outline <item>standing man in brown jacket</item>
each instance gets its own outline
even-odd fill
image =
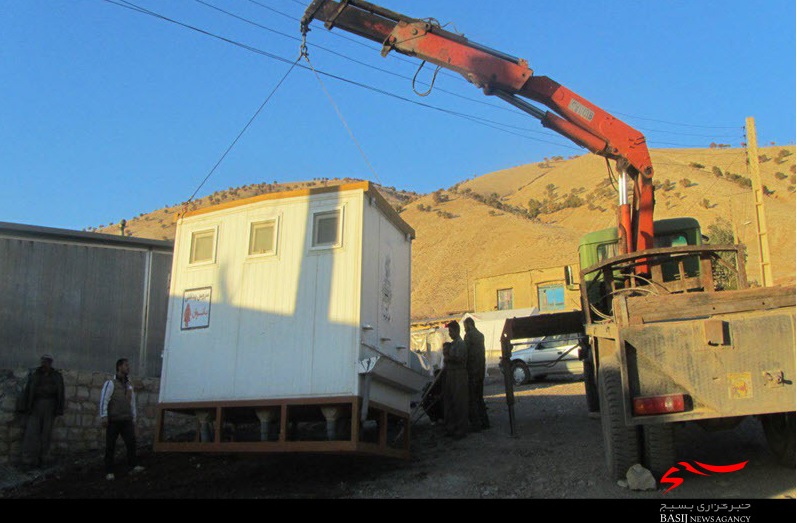
[[[444,344],[443,354],[444,364],[443,396],[444,404],[443,413],[446,435],[458,439],[465,437],[468,431],[468,398],[467,361],[467,352],[464,342],[460,336],[460,325],[455,321],[451,321],[447,325],[452,342]]]
[[[53,355],[45,354],[40,357],[40,366],[30,372],[23,394],[24,404],[21,408],[21,412],[28,415],[23,441],[23,466],[30,468],[40,467],[49,463],[52,459],[50,455],[51,439],[55,418],[64,414],[65,396],[63,377],[60,372],[52,367]]]
[[[145,469],[137,464],[136,441],[136,431],[135,424],[137,415],[134,390],[129,378],[129,361],[123,357],[116,362],[116,373],[114,378],[106,381],[101,392],[100,405],[100,416],[103,427],[106,431],[105,467],[107,480],[114,480],[114,458],[116,441],[121,434],[127,452],[127,462],[131,473],[138,473]]]

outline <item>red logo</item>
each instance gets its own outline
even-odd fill
[[[706,471],[714,473],[727,473],[739,471],[745,467],[748,461],[746,461],[731,465],[721,465],[723,466],[705,464],[695,461],[694,463]],[[663,493],[666,493],[682,484],[684,480],[680,477],[674,477],[671,475],[680,471],[679,467],[671,467],[661,478],[660,483],[669,483],[673,485]],[[705,476],[711,475],[696,468],[687,462],[682,461],[678,463],[685,470],[694,474]]]

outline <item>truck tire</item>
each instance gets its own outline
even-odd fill
[[[628,469],[635,464],[641,464],[641,457],[640,431],[637,426],[626,426],[624,420],[622,393],[622,385],[619,368],[612,366],[602,366],[598,376],[598,383],[601,419],[606,466],[610,475],[613,480],[625,479]]]
[[[594,367],[591,360],[588,359],[583,361],[584,369],[584,377],[585,395],[587,404],[588,412],[598,412],[600,411],[598,390],[595,377]]]
[[[773,453],[781,465],[795,468],[795,412],[787,412],[762,415],[760,419],[769,448]]]
[[[653,475],[658,481],[676,462],[674,425],[670,423],[665,423],[656,425],[645,425],[642,430],[643,446],[643,464]]]

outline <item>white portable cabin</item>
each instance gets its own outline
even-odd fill
[[[267,194],[185,213],[178,217],[160,390],[156,451],[322,451],[406,455],[409,448],[410,401],[429,380],[429,374],[414,370],[410,348],[410,290],[412,229],[368,181]],[[165,441],[163,428],[169,419],[188,414],[197,418],[195,441]],[[320,422],[322,434],[314,430]],[[375,435],[368,429],[376,424]]]

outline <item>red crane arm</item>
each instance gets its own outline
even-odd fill
[[[445,30],[430,21],[407,17],[362,0],[314,0],[308,7],[302,20],[302,32],[306,33],[312,20],[322,20],[328,29],[336,27],[383,44],[383,57],[391,50],[421,59],[459,73],[487,94],[497,96],[541,120],[543,126],[552,129],[594,153],[616,161],[619,170],[628,174],[634,180],[634,197],[633,208],[620,209],[620,235],[625,238],[625,250],[632,252],[653,247],[653,170],[645,138],[641,133],[587,100],[545,76],[534,76],[526,61],[472,42],[462,36]],[[523,99],[540,103],[552,110],[544,112]]]

